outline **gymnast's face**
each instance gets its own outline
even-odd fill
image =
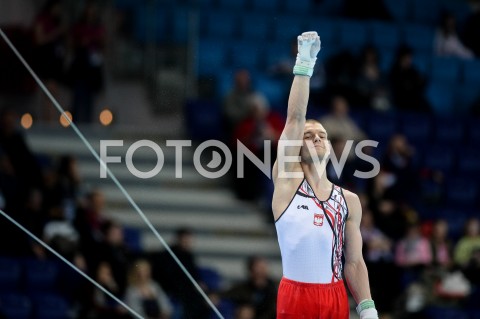
[[[330,151],[330,146],[328,142],[327,133],[325,129],[319,122],[313,121],[307,121],[305,125],[303,137],[303,145],[300,154],[303,162],[312,162],[317,159],[313,158],[311,154],[316,154],[319,160],[324,158],[329,155]]]

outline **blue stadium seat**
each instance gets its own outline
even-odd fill
[[[453,308],[439,307],[429,307],[425,312],[427,316],[427,318],[432,319],[469,319],[468,313],[466,311],[458,309]]]
[[[480,61],[478,60],[475,60],[471,61],[466,61],[463,63],[464,77],[464,81],[466,84],[475,85],[477,86],[477,89],[480,88]]]
[[[0,291],[3,292],[10,291],[15,291],[19,288],[19,284],[21,272],[21,267],[20,263],[16,260],[12,258],[0,257]]]
[[[378,48],[379,61],[379,65],[382,72],[386,74],[388,74],[390,71],[395,60],[396,52],[395,50],[388,49],[382,48]]]
[[[465,83],[456,89],[455,100],[455,113],[461,115],[468,114],[473,104],[478,100],[480,100],[480,86],[478,81],[476,84],[470,84]]]
[[[443,219],[447,221],[448,225],[448,237],[455,240],[462,236],[464,229],[465,224],[469,217],[467,213],[464,212],[464,210],[452,206],[452,207],[443,208],[436,212],[435,219]]]
[[[469,176],[450,178],[448,182],[447,191],[447,204],[451,206],[455,206],[461,208],[472,208],[476,202],[478,194],[478,186],[477,181],[473,179]]]
[[[472,177],[475,176],[480,176],[480,151],[476,146],[471,148],[463,149],[461,153],[458,157],[458,172],[467,174],[470,173]]]
[[[256,11],[260,12],[265,15],[269,15],[276,12],[280,9],[280,0],[252,0],[252,6],[254,11]]]
[[[312,0],[284,0],[284,10],[289,14],[309,14],[310,12]]]
[[[32,305],[30,299],[26,296],[21,294],[11,293],[0,294],[0,313],[6,316],[4,318],[13,319],[30,319],[32,311]]]
[[[229,60],[229,50],[221,42],[208,40],[201,40],[198,46],[197,55],[197,73],[200,75],[210,75],[216,73],[218,70],[223,68]]]
[[[426,97],[432,108],[435,114],[442,115],[450,115],[454,114],[454,105],[455,95],[454,90],[451,85],[441,82],[431,81],[428,86],[426,92]]]
[[[439,145],[434,145],[427,148],[424,153],[423,167],[428,169],[441,171],[445,173],[451,172],[454,165],[454,155],[450,148],[445,145],[441,144]]]
[[[29,292],[54,291],[57,287],[58,266],[55,262],[47,260],[42,260],[26,259],[24,265],[26,276],[26,287]]]
[[[205,23],[204,28],[203,37],[212,38],[220,38],[227,39],[232,38],[236,35],[238,26],[237,19],[237,15],[226,11],[212,11],[207,14],[203,19],[202,24]]]
[[[323,45],[328,47],[337,44],[337,32],[338,26],[335,20],[333,20],[323,17],[316,17],[308,21],[305,30],[317,31],[321,39]]]
[[[40,294],[32,296],[35,312],[34,319],[70,319],[69,306],[67,301],[62,297],[58,295],[54,294]]]
[[[364,23],[354,21],[350,21],[344,20],[338,24],[339,30],[339,42],[342,48],[347,48],[357,52],[363,48],[367,43],[367,35],[368,37],[367,29],[367,25]]]
[[[372,113],[368,119],[367,129],[367,133],[370,138],[378,141],[385,142],[389,140],[391,136],[397,132],[398,124],[395,116],[378,113]]]
[[[384,0],[384,3],[390,13],[396,21],[400,21],[402,22],[406,20],[409,14],[409,5],[408,1],[390,0]]]
[[[273,23],[274,29],[273,27],[273,32],[277,41],[291,41],[296,39],[298,35],[305,31],[304,25],[305,27],[304,19],[299,18],[295,16],[287,16],[283,15],[275,18]]]
[[[225,136],[222,125],[222,116],[220,106],[210,101],[190,101],[186,103],[185,115],[187,130],[190,137],[197,142],[202,142],[206,140],[213,139],[221,140]]]
[[[215,269],[208,267],[200,267],[198,270],[200,280],[207,285],[209,291],[217,291],[221,288],[222,280],[222,279],[219,273]]]
[[[264,70],[268,69],[269,71],[275,66],[286,61],[290,62],[292,69],[295,61],[294,55],[292,56],[290,43],[286,42],[279,42],[270,42],[265,49],[264,60],[260,62],[264,63]]]
[[[467,17],[471,14],[471,9],[468,3],[468,2],[452,0],[442,0],[441,2],[441,6],[443,11],[451,13],[456,17],[457,25],[459,25],[459,29],[461,29],[461,23],[466,21]]]
[[[432,122],[429,116],[418,114],[404,114],[402,117],[400,131],[405,135],[409,142],[413,144],[417,147],[420,146],[424,146],[430,139],[432,135],[433,127]]]
[[[444,83],[453,84],[460,82],[460,61],[455,58],[445,58],[435,57],[432,62],[432,66],[431,77],[433,81],[444,82]]]
[[[173,11],[172,28],[173,28],[171,36],[174,43],[186,43],[188,37],[189,19],[189,8],[178,7]]]
[[[254,80],[254,86],[258,91],[263,93],[268,100],[271,106],[285,106],[287,103],[286,98],[288,91],[284,86],[282,80],[275,79],[265,76],[257,75]]]
[[[133,227],[129,227],[123,226],[123,231],[124,241],[129,250],[133,252],[139,252],[142,250],[141,235],[141,230],[138,229]]]
[[[241,18],[241,23],[240,27],[242,38],[249,41],[265,40],[271,32],[271,20],[269,15],[259,14],[248,14],[244,13]]]
[[[420,1],[416,0],[411,0],[410,3],[412,7],[412,12],[413,20],[417,23],[429,25],[435,25],[439,23],[440,17],[440,6],[438,0],[424,0]]]
[[[420,72],[426,77],[429,73],[430,75],[431,67],[431,59],[432,57],[430,52],[423,52],[419,51],[421,52],[416,52],[413,57],[413,64],[417,69]]]
[[[252,46],[252,44],[247,42],[236,42],[238,43],[233,43],[230,47],[231,56],[232,60],[232,67],[238,69],[245,69],[254,70],[260,67],[260,62],[263,55],[263,47],[259,46]]]
[[[471,119],[468,123],[468,132],[467,136],[469,137],[469,141],[471,145],[476,145],[480,144],[480,120],[478,119]]]
[[[380,22],[372,22],[370,25],[371,38],[371,42],[375,47],[380,48],[384,48],[393,50],[397,49],[401,42],[400,35],[400,30],[398,26],[394,24],[390,23]]]
[[[404,42],[411,47],[416,51],[425,52],[432,52],[433,50],[434,33],[434,29],[431,27],[421,25],[411,24],[406,24],[403,29]]]
[[[437,118],[435,122],[435,139],[438,143],[447,144],[451,145],[456,144],[463,142],[464,133],[464,124],[460,121],[453,121],[449,118]]]
[[[167,11],[161,8],[152,8],[143,3],[136,6],[134,10],[134,36],[137,41],[143,44],[144,43],[153,41],[158,42],[166,41],[168,33],[167,31],[168,27],[168,15]]]
[[[240,12],[246,9],[246,5],[247,1],[243,0],[217,0],[220,6],[221,7],[225,9],[235,10],[238,12]]]

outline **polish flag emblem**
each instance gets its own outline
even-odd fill
[[[313,222],[315,226],[322,226],[323,224],[324,218],[324,214],[314,214],[314,222]]]

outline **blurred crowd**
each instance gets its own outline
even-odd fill
[[[3,27],[5,32],[16,46],[53,96],[58,99],[65,90],[72,99],[67,103],[71,112],[78,123],[89,123],[93,120],[95,100],[104,87],[104,53],[106,41],[106,29],[102,20],[102,13],[103,7],[99,5],[99,1],[83,1],[75,15],[69,13],[63,0],[48,0],[43,2],[42,6],[33,19],[31,25],[27,26],[12,24]],[[6,95],[14,93],[28,96],[35,92],[36,87],[29,76],[15,58],[9,51],[8,47],[2,43],[0,47],[2,53],[5,57],[0,66],[7,73],[11,73],[12,77],[1,77],[0,82],[0,92]],[[36,118],[45,123],[56,121],[56,110],[46,96],[43,94],[39,109],[34,114]]]

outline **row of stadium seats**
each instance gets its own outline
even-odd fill
[[[45,260],[40,260],[27,258],[21,260],[13,258],[2,257],[0,260],[0,293],[28,291],[32,293],[57,292],[71,289],[73,287],[64,287],[62,279],[72,276],[72,272],[64,264],[60,264],[55,261]]]
[[[158,0],[150,2],[158,6],[174,5],[178,3],[182,5],[193,6],[205,9],[218,9],[229,10],[237,12],[255,12],[263,14],[275,15],[281,13],[294,15],[313,16],[331,16],[340,13],[344,5],[343,1],[337,0],[324,0],[320,1],[306,0],[185,0],[181,1],[169,0]],[[437,24],[443,11],[447,11],[452,12],[461,22],[469,13],[469,8],[466,1],[446,0],[405,0],[401,1],[395,0],[383,0],[386,8],[395,20],[403,22],[407,21],[433,25]],[[129,0],[115,0],[116,6],[127,11],[145,3],[147,1]]]
[[[71,317],[69,305],[66,299],[57,294],[46,293],[29,295],[17,293],[2,293],[0,296],[0,316],[10,319],[67,319]]]

